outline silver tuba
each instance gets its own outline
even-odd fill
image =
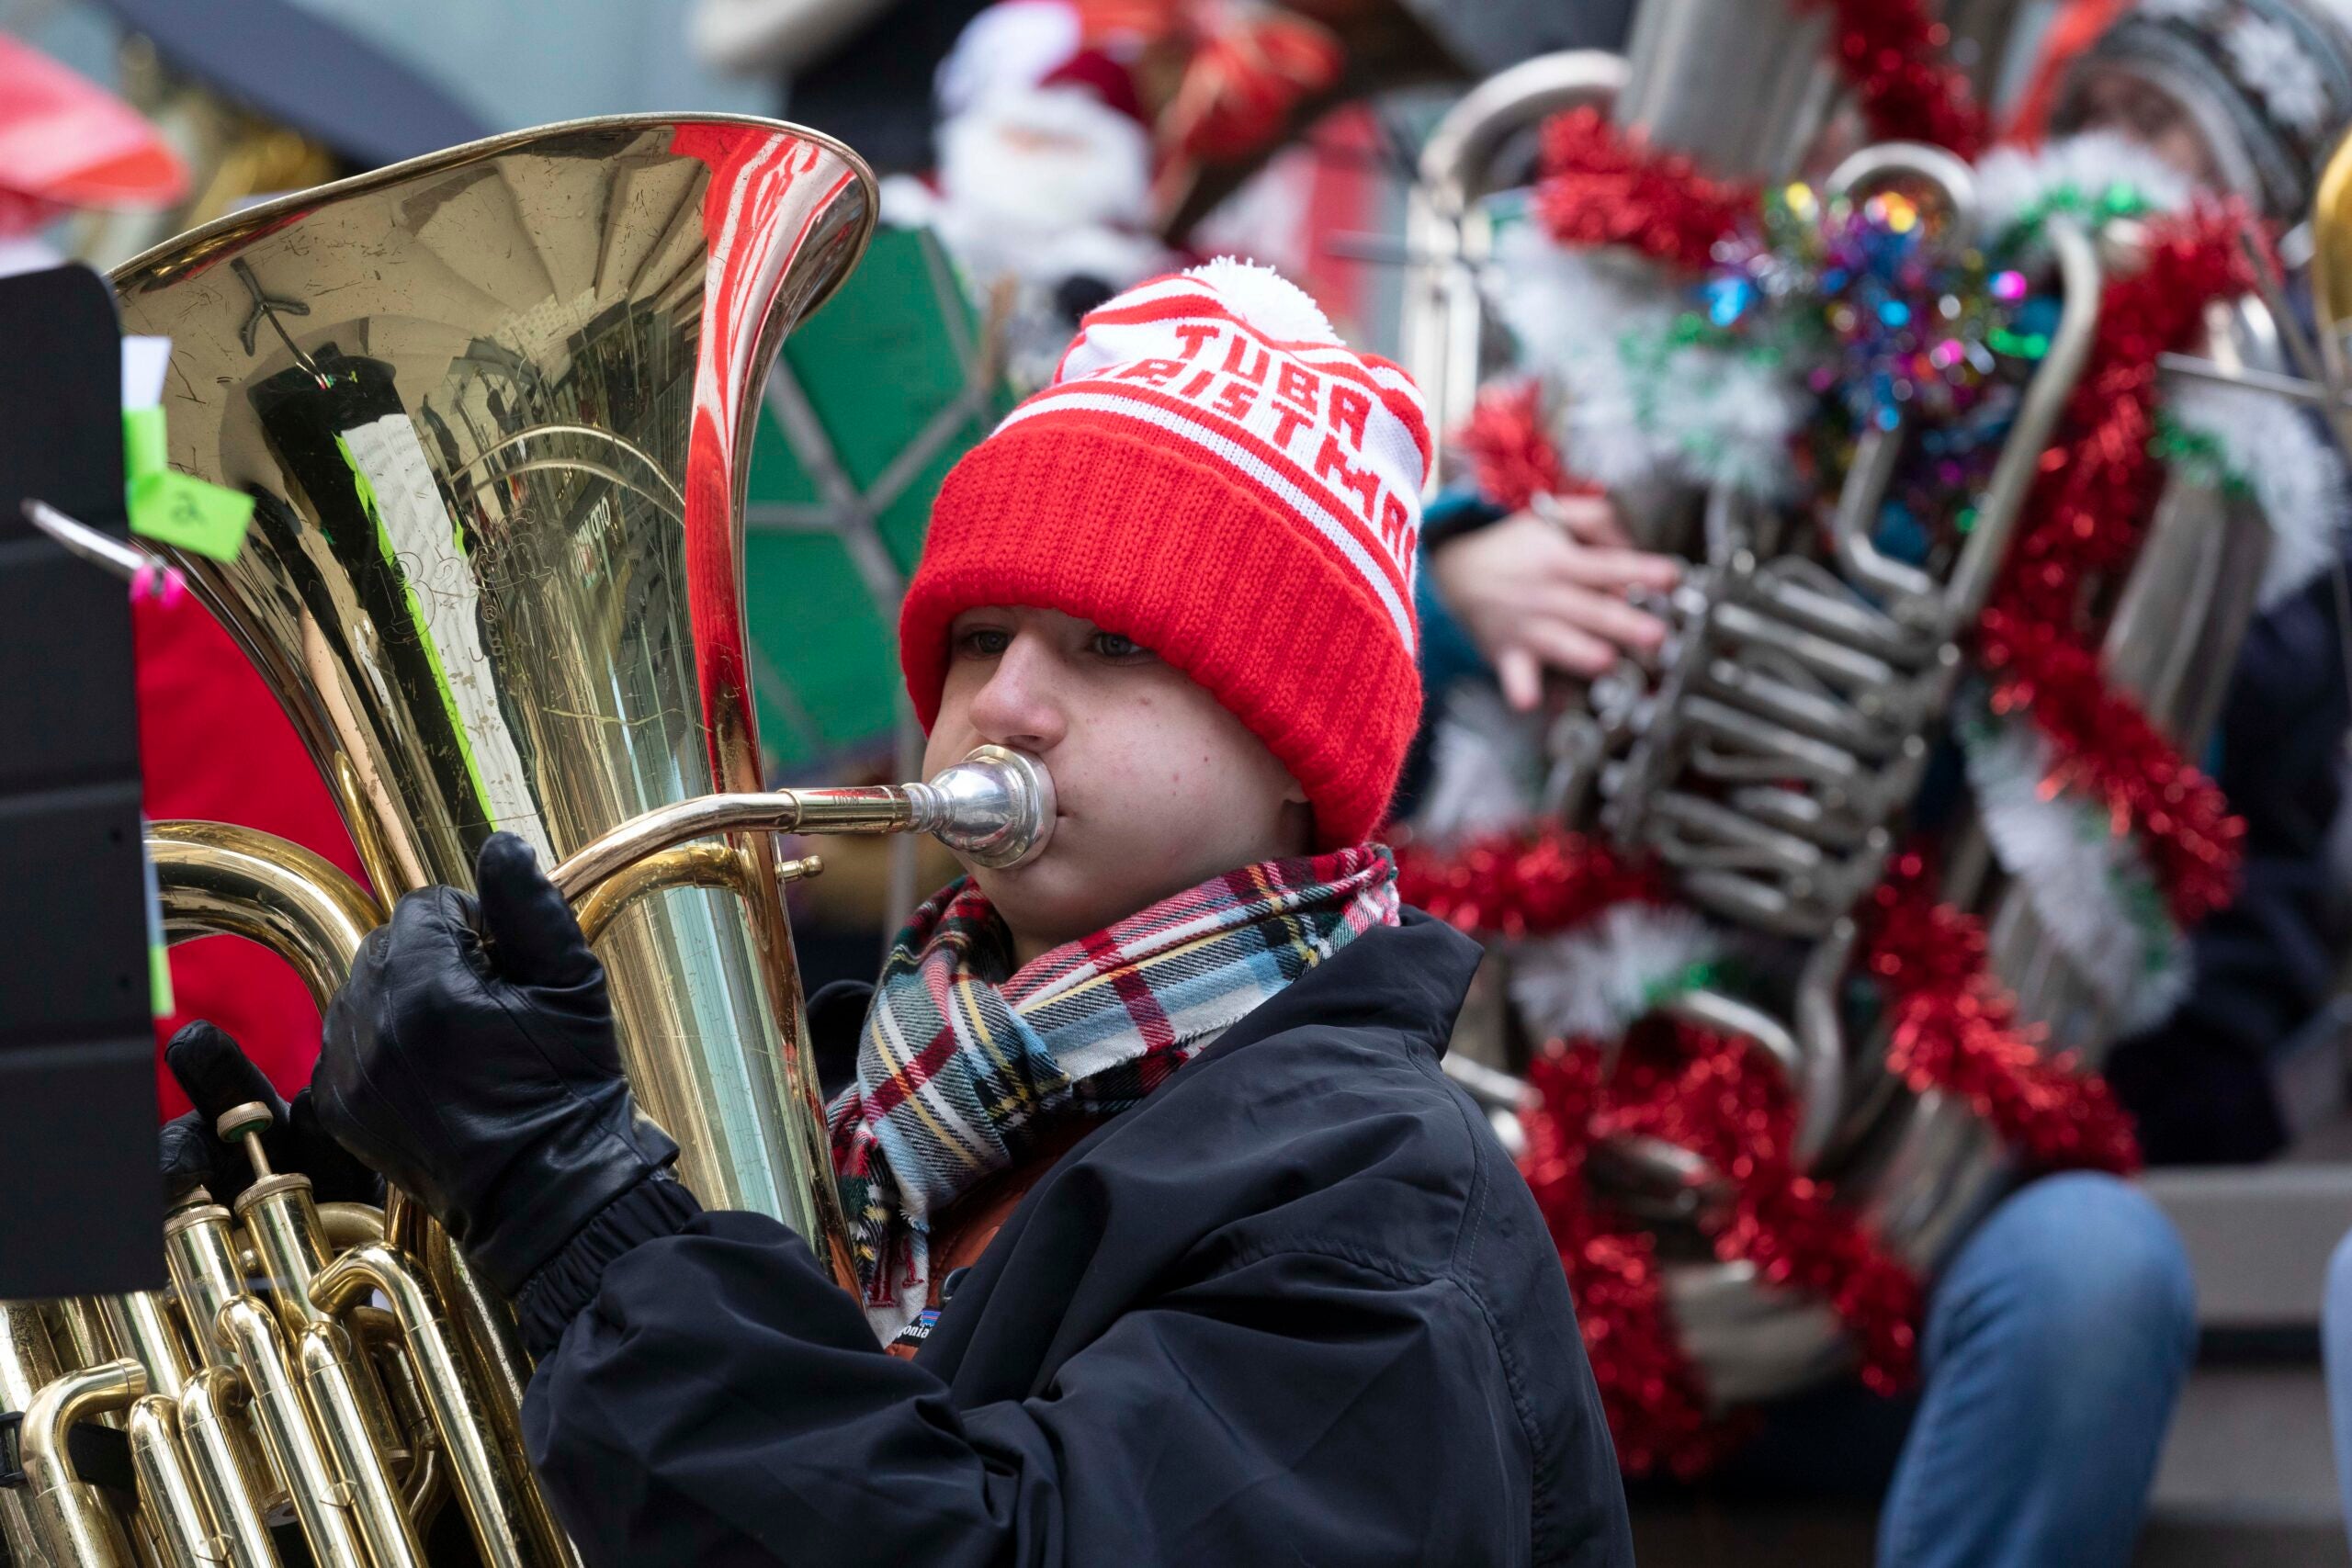
[[[1815,528],[1730,491],[1620,497],[1637,537],[1687,563],[1668,606],[1669,649],[1655,670],[1627,664],[1596,682],[1545,735],[1545,812],[1660,865],[1688,906],[1788,955],[1793,984],[1773,1006],[1701,988],[1668,1005],[1691,1022],[1749,1040],[1780,1066],[1798,1110],[1795,1151],[1895,1258],[1929,1272],[2015,1175],[1999,1142],[1964,1105],[1910,1092],[1886,1069],[1883,1032],[1854,1022],[1844,1003],[1856,962],[1856,908],[1903,835],[1962,671],[1958,638],[1975,620],[2005,557],[2036,468],[2088,353],[2105,274],[2133,260],[2108,240],[2053,223],[2049,233],[2064,303],[1963,543],[1922,567],[1882,556],[1869,536],[1908,431],[1866,434],[1837,496],[1814,498]],[[1495,223],[1487,198],[1529,183],[1534,127],[1563,107],[1600,104],[1657,146],[1690,153],[1709,175],[1773,180],[1821,174],[1824,142],[1853,139],[1836,73],[1823,58],[1824,13],[1781,0],[1645,0],[1626,58],[1581,51],[1532,60],[1474,88],[1434,130],[1419,168],[1406,293],[1406,351],[1447,429],[1458,428],[1506,348],[1493,319]],[[2248,501],[2176,476],[2131,571],[2114,583],[2104,666],[2175,741],[2193,755],[2211,726],[2252,608],[2269,539]],[[1659,1235],[1670,1314],[1713,1402],[1726,1406],[1797,1391],[1849,1365],[1851,1347],[1826,1304],[1767,1285],[1750,1265],[1713,1261],[1692,1216],[1713,1176],[1685,1149],[1629,1142],[1593,1171]],[[2114,1007],[2052,940],[2021,887],[2002,873],[1976,813],[1963,809],[1942,833],[1943,896],[1985,921],[1995,973],[2053,1041],[2095,1065],[2122,1029]],[[1973,170],[1939,148],[1866,144],[1829,165],[1825,188],[1857,195],[1897,180],[1964,222],[1975,201]],[[1947,20],[1980,85],[1994,73],[2013,4],[1949,5]],[[2245,301],[2210,352],[2244,361],[2272,338],[2262,306]],[[1511,1091],[1472,1063],[1459,1076],[1506,1114]],[[1487,1068],[1510,1066],[1498,1042],[1466,1042]]]

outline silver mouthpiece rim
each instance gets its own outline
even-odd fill
[[[922,784],[907,786],[917,810],[917,827],[933,834],[970,862],[994,870],[1023,864],[1044,851],[1053,833],[1057,809],[1052,779],[1037,758],[994,745],[982,745]]]

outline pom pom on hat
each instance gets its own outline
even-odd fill
[[[1185,270],[1182,276],[1201,280],[1216,290],[1234,314],[1269,337],[1290,342],[1338,344],[1341,342],[1321,309],[1306,292],[1270,267],[1230,256],[1221,256]]]
[[[948,626],[960,612],[990,605],[1054,608],[1136,640],[1207,690],[1264,742],[1308,794],[1322,849],[1362,842],[1381,822],[1419,714],[1413,586],[1430,437],[1419,391],[1397,366],[1346,348],[1310,297],[1266,267],[1226,258],[1139,285],[1089,312],[1047,387],[1016,409],[946,477],[900,617],[900,658],[916,712],[927,729],[936,718],[945,675]]]

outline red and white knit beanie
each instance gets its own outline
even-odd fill
[[[1266,268],[1222,260],[1143,284],[1089,312],[1048,386],[1018,407],[947,475],[900,617],[900,657],[910,693],[926,730],[935,720],[944,680],[949,623],[966,609],[994,605],[1055,608],[1134,639],[1209,690],[1269,747],[1309,794],[1323,849],[1361,842],[1380,824],[1419,716],[1413,574],[1430,441],[1420,395],[1395,364],[1348,350],[1307,296]]]

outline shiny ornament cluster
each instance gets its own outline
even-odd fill
[[[1800,182],[1766,192],[1759,217],[1720,239],[1684,331],[1752,347],[1787,361],[1815,396],[1841,403],[1856,426],[1893,430],[1909,412],[1939,425],[1974,412],[1993,386],[2004,359],[2036,361],[2048,347],[2045,321],[2055,302],[2033,298],[2024,273],[1992,269],[1982,254],[1946,232],[1950,221],[1898,188],[1829,198]]]

